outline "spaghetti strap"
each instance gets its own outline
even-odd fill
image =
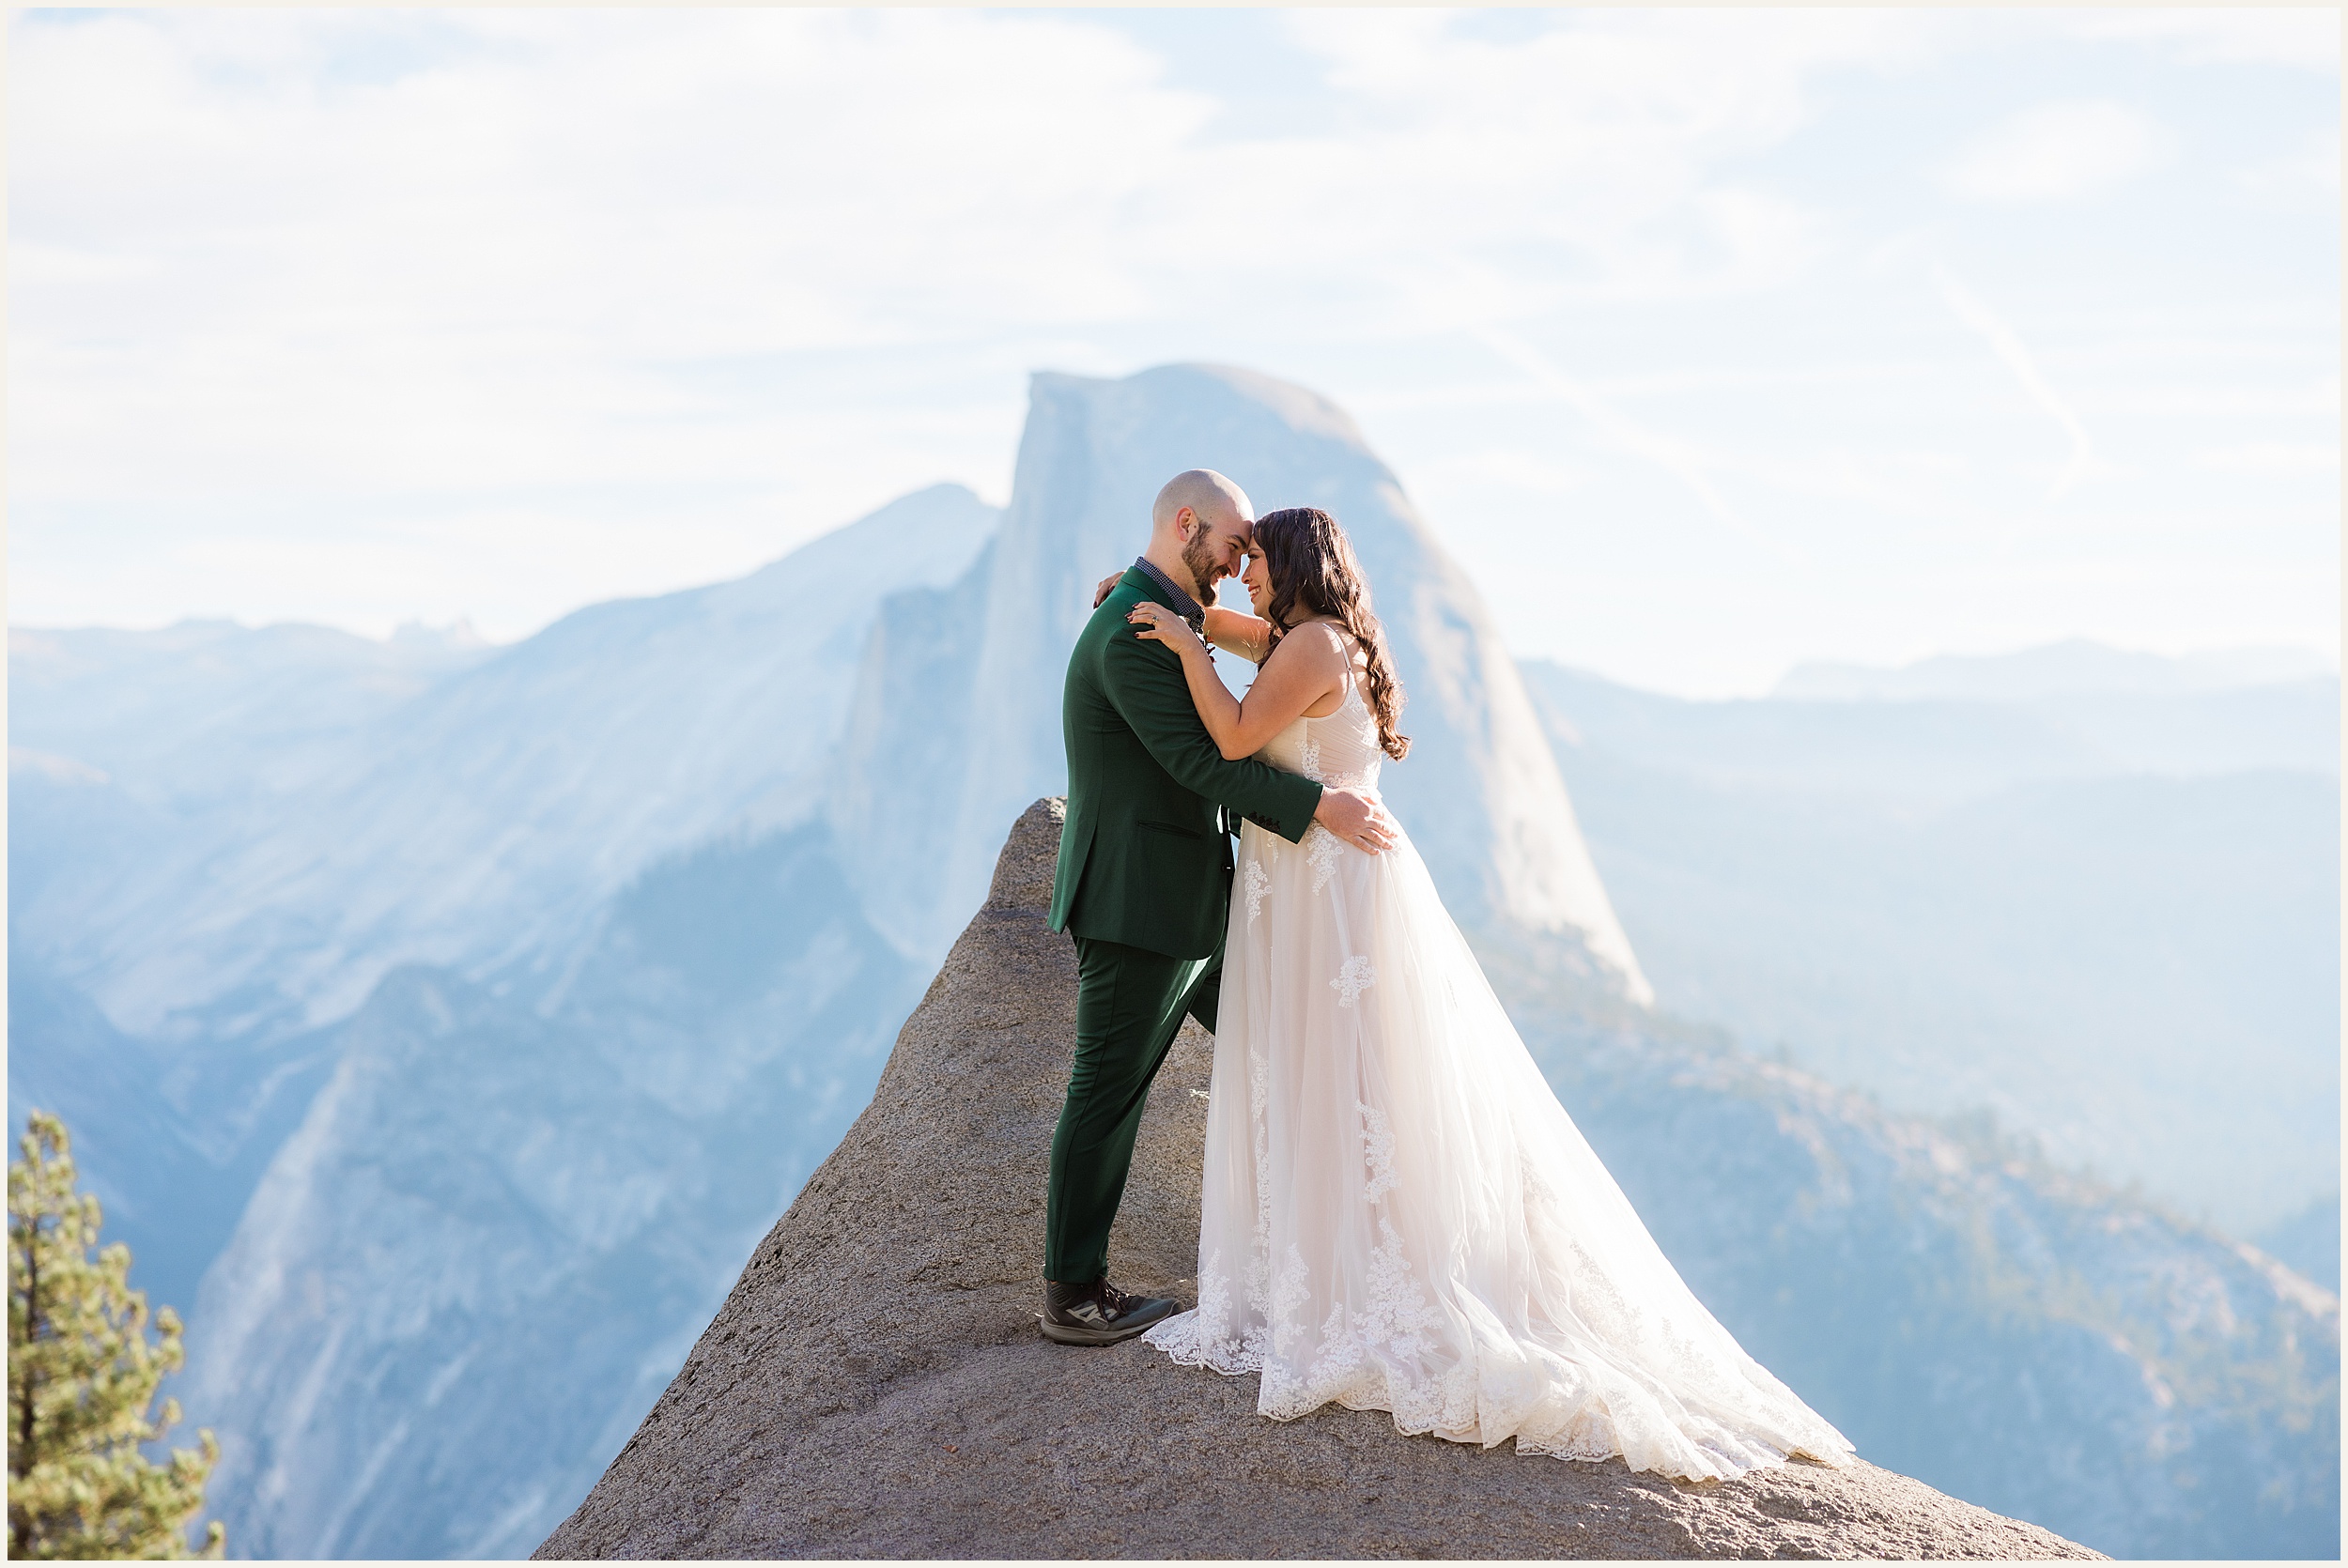
[[[1359,638],[1341,623],[1326,622],[1332,632],[1339,638],[1345,660],[1342,692],[1338,706],[1327,715],[1317,717],[1307,716],[1309,722],[1319,724],[1333,720],[1345,712],[1349,703],[1358,700],[1367,712],[1368,703],[1362,678],[1367,670],[1367,652]]]

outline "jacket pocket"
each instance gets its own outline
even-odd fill
[[[1200,842],[1205,841],[1207,836],[1196,829],[1161,822],[1139,820],[1134,824],[1139,829],[1176,837]]]

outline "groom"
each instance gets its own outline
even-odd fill
[[[1138,639],[1126,615],[1142,599],[1169,607],[1197,629],[1219,579],[1235,574],[1252,544],[1249,498],[1219,472],[1193,469],[1171,479],[1155,499],[1150,546],[1097,607],[1073,651],[1064,689],[1063,728],[1070,785],[1050,924],[1074,935],[1078,961],[1076,1046],[1070,1085],[1051,1151],[1043,1333],[1060,1344],[1104,1345],[1131,1337],[1178,1310],[1173,1300],[1127,1296],[1105,1282],[1107,1237],[1123,1191],[1148,1089],[1186,1014],[1214,1029],[1232,869],[1228,835],[1243,816],[1294,842],[1316,822],[1370,854],[1389,847],[1396,828],[1372,794],[1323,786],[1253,761],[1225,761],[1196,711],[1177,653],[1160,642]]]

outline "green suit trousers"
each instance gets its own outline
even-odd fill
[[[1046,1223],[1045,1278],[1060,1284],[1086,1284],[1105,1277],[1108,1236],[1122,1195],[1150,1086],[1186,1015],[1213,1031],[1221,978],[1222,945],[1207,959],[1173,957],[1121,944],[1077,936],[1078,983],[1075,1052],[1068,1093],[1052,1146]]]

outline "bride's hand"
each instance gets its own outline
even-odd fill
[[[1157,640],[1172,648],[1179,653],[1185,653],[1194,649],[1205,653],[1205,645],[1185,621],[1168,607],[1151,601],[1142,601],[1129,612],[1128,621],[1138,627],[1136,637],[1146,640]]]
[[[1122,579],[1124,573],[1120,571],[1103,578],[1097,586],[1092,607],[1097,609],[1105,600]]]

